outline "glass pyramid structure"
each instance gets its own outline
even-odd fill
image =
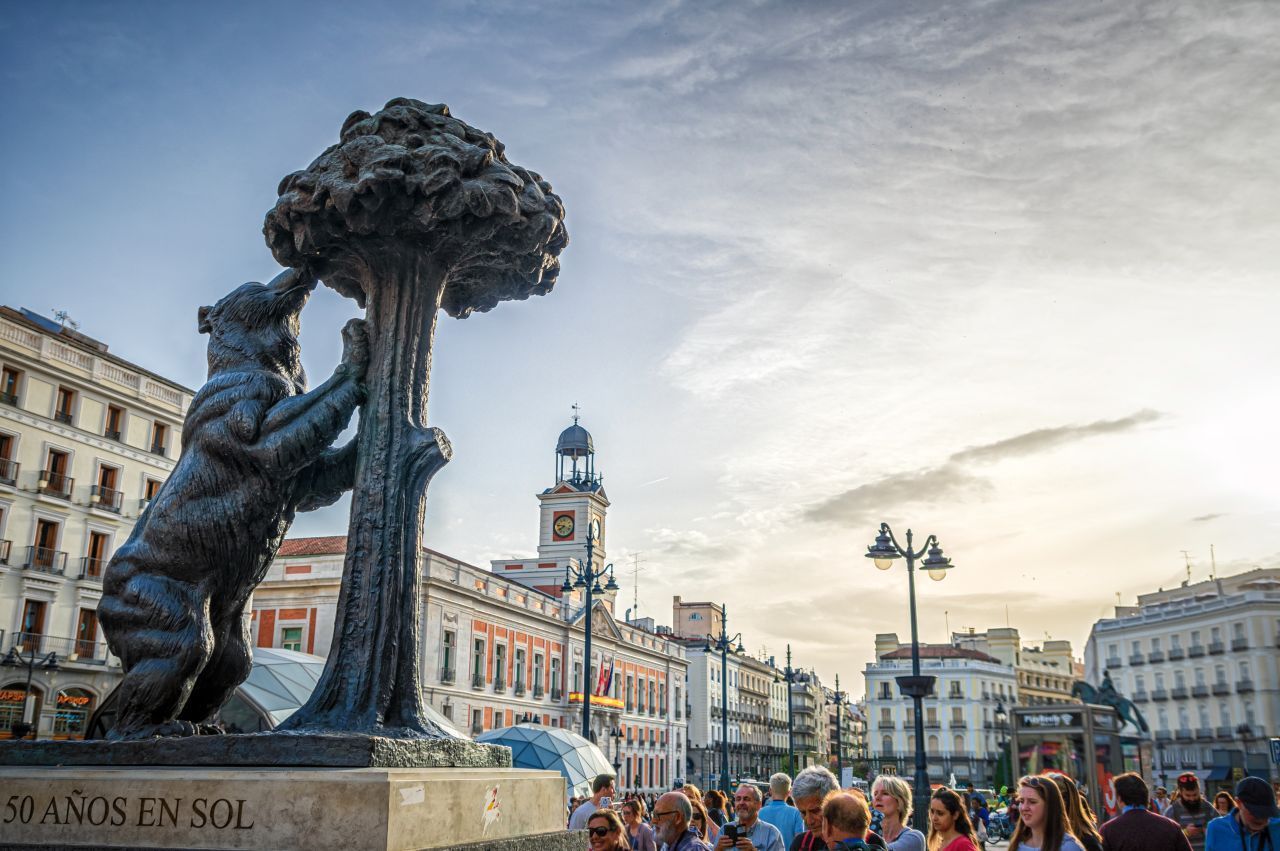
[[[477,736],[475,741],[506,746],[512,749],[513,766],[519,768],[557,770],[566,778],[566,796],[591,796],[591,781],[599,774],[616,774],[615,769],[598,747],[581,736],[563,728],[549,727],[534,723],[523,723],[513,726],[491,730]]]

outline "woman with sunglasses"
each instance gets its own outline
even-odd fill
[[[693,811],[691,819],[691,826],[696,829],[700,837],[710,845],[714,845],[718,840],[720,828],[713,819],[702,801],[697,799],[691,799],[690,803]]]
[[[657,847],[653,827],[643,822],[643,803],[641,799],[627,801],[623,804],[622,811],[624,821],[626,825],[626,833],[631,851],[657,851]]]
[[[631,847],[626,837],[626,830],[621,818],[615,810],[605,808],[597,811],[590,816],[587,825],[590,851],[630,851]]]
[[[1042,776],[1028,776],[1020,779],[1018,791],[1019,823],[1016,831],[1011,839],[1008,851],[1084,851],[1077,839],[1071,833],[1068,825],[1066,808],[1059,788],[1051,778]]]

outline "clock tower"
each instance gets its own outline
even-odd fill
[[[570,566],[579,566],[586,558],[588,533],[593,536],[592,549],[593,567],[599,571],[607,562],[607,510],[610,504],[602,484],[602,477],[596,470],[593,437],[580,423],[576,404],[573,423],[560,434],[555,447],[555,483],[538,494],[540,514],[537,556],[533,559],[493,560],[491,571],[553,596],[562,596],[561,587]],[[598,598],[611,610],[616,592],[608,592]]]
[[[597,568],[604,564],[607,544],[606,515],[609,502],[602,485],[602,477],[596,472],[594,445],[591,434],[579,424],[579,415],[575,412],[572,424],[559,435],[555,450],[555,484],[539,494],[540,512],[538,556],[543,560],[571,557],[577,560],[584,558],[588,532],[594,536],[593,553]]]

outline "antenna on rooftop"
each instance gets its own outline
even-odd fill
[[[1210,545],[1211,563],[1211,579],[1216,580],[1216,558],[1213,544]]]
[[[80,326],[79,323],[72,319],[68,312],[64,310],[53,309],[53,318],[58,321],[63,328],[69,328],[72,330],[78,330]]]
[[[1186,565],[1187,582],[1190,583],[1191,577],[1192,565],[1189,556],[1189,552],[1185,550],[1182,550]]]
[[[575,401],[571,407],[573,411],[572,419],[575,425],[579,423],[580,417],[580,405]]]
[[[642,569],[640,566],[642,552],[637,552],[632,554],[632,563],[631,567],[633,594],[633,610],[635,617],[639,618],[638,595],[638,576]]]

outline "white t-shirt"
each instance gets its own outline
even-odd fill
[[[569,820],[568,827],[569,830],[586,830],[590,817],[597,811],[598,807],[591,799],[587,799],[574,810]]]
[[[910,828],[906,828],[891,842],[886,841],[888,851],[926,851],[926,842],[923,832]]]
[[[1081,845],[1072,837],[1068,835],[1063,838],[1059,851],[1084,851]],[[1042,851],[1039,847],[1031,846],[1027,844],[1020,844],[1018,851]]]

